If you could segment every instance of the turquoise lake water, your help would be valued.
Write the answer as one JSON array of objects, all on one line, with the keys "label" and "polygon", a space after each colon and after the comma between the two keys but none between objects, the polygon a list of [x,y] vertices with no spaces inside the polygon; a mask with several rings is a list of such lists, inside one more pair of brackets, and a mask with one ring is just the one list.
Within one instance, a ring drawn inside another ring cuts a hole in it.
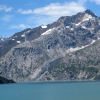
[{"label": "turquoise lake water", "polygon": [[36,83],[32,82],[30,83],[26,83],[10,84],[0,85],[0,100],[100,100],[100,82],[42,82]]}]

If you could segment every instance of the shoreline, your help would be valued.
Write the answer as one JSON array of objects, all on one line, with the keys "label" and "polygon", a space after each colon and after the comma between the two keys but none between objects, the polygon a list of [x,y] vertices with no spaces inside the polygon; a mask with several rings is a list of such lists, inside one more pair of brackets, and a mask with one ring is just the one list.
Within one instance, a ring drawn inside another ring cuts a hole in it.
[{"label": "shoreline", "polygon": [[39,84],[48,83],[46,84],[51,83],[81,83],[94,82],[100,82],[100,80],[79,80],[81,81],[77,80],[79,81],[74,80],[76,81],[35,81],[23,82],[17,82],[13,84],[25,84],[23,83],[28,84],[26,83],[32,84],[30,83],[35,84]]}]

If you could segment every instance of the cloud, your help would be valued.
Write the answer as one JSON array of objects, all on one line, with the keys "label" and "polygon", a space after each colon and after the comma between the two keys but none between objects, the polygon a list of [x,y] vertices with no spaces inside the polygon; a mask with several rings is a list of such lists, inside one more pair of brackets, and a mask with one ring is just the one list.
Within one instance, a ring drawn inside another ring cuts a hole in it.
[{"label": "cloud", "polygon": [[49,15],[61,15],[59,16],[64,15],[71,15],[81,11],[84,11],[86,9],[84,7],[79,4],[75,2],[71,2],[67,3],[67,2],[63,4],[57,3],[53,3],[49,5],[48,5],[45,7],[35,9],[34,12],[36,14]]},{"label": "cloud", "polygon": [[18,24],[20,25],[13,25],[8,28],[11,29],[23,29],[30,28],[30,26],[27,26],[23,24]]},{"label": "cloud", "polygon": [[2,18],[0,19],[7,22],[11,21],[11,20],[13,16],[11,15],[6,15]]},{"label": "cloud", "polygon": [[8,7],[5,5],[0,5],[0,11],[3,11],[8,12],[12,11],[13,8],[12,7]]},{"label": "cloud", "polygon": [[35,24],[36,22],[36,26],[43,24],[47,24],[52,23],[52,22],[57,20],[59,17],[64,16],[70,16],[75,14],[79,12],[81,12],[85,10],[85,6],[84,5],[87,0],[83,1],[84,0],[78,0],[77,2],[73,2],[75,1],[71,2],[59,3],[60,2],[54,3],[52,3],[43,7],[38,8],[34,9],[25,9],[27,10],[23,9],[18,9],[17,12],[21,14],[30,14],[31,16],[28,20],[30,23],[34,21]]},{"label": "cloud", "polygon": [[84,11],[85,9],[83,6],[76,2],[66,2],[62,4],[58,3],[51,3],[51,4],[44,7],[39,8],[32,10],[33,9],[26,10],[20,9],[19,8],[17,12],[19,12],[21,14],[32,14],[47,15],[61,15],[59,16],[64,15],[71,15],[81,11]]},{"label": "cloud", "polygon": [[94,2],[98,5],[100,5],[100,0],[91,0],[89,1]]},{"label": "cloud", "polygon": [[30,9],[28,10],[18,9],[17,12],[19,12],[21,14],[34,14],[34,11]]}]

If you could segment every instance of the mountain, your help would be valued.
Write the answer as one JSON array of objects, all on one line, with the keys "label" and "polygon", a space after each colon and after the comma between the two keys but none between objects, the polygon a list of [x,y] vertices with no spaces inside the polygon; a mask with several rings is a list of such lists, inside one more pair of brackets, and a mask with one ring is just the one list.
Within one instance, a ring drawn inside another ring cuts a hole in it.
[{"label": "mountain", "polygon": [[0,37],[0,42],[2,42],[6,40],[6,38],[2,37]]},{"label": "mountain", "polygon": [[7,79],[11,79],[15,81],[15,82],[32,81],[42,81],[69,80],[99,80],[100,78],[100,67],[99,69],[100,61],[99,56],[100,52],[99,48],[100,36],[100,17],[96,16],[91,10],[86,10],[86,11],[78,13],[78,14],[71,16],[63,16],[58,19],[58,20],[51,24],[46,25],[42,25],[38,27],[31,29],[29,28],[15,34],[3,42],[0,43],[0,76],[6,77]]},{"label": "mountain", "polygon": [[14,81],[10,80],[7,79],[0,76],[0,84],[12,83],[16,83]]}]

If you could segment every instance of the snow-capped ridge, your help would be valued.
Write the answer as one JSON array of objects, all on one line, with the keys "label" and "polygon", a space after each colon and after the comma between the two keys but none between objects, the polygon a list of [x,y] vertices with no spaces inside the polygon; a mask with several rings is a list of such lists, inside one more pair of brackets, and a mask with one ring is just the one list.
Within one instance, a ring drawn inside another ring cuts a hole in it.
[{"label": "snow-capped ridge", "polygon": [[52,34],[52,31],[56,28],[51,28],[53,29],[50,29],[40,35],[45,35]]},{"label": "snow-capped ridge", "polygon": [[77,26],[81,25],[82,23],[90,20],[95,20],[95,18],[88,14],[85,14],[82,19],[79,23],[72,23],[75,24]]},{"label": "snow-capped ridge", "polygon": [[85,14],[82,20],[82,22],[87,21],[91,19],[92,20],[95,18],[88,14]]},{"label": "snow-capped ridge", "polygon": [[97,17],[97,15],[93,13],[90,9],[88,9],[83,12],[86,13],[94,17]]},{"label": "snow-capped ridge", "polygon": [[41,25],[42,28],[47,28],[47,26],[45,25]]}]

